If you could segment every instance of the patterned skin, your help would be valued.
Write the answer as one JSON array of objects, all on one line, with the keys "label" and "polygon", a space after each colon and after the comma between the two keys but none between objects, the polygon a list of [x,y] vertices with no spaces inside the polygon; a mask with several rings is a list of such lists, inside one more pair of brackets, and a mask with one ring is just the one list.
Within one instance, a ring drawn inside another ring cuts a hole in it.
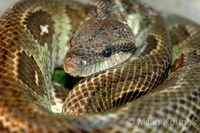
[{"label": "patterned skin", "polygon": [[[53,0],[23,0],[8,9],[0,19],[0,113],[0,130],[3,132],[200,132],[200,117],[199,119],[200,107],[200,34],[199,25],[185,19],[174,16],[166,16],[167,22],[155,11],[147,6],[131,0],[91,0],[88,6],[71,1]],[[63,112],[60,114],[52,113],[50,105],[50,94],[52,86],[51,78],[55,67],[60,66],[64,59],[64,70],[74,76],[87,76],[78,83],[68,95],[63,106]],[[171,73],[165,81],[166,73],[169,69],[171,60],[175,62]],[[172,45],[173,43],[173,59],[171,59]]]}]

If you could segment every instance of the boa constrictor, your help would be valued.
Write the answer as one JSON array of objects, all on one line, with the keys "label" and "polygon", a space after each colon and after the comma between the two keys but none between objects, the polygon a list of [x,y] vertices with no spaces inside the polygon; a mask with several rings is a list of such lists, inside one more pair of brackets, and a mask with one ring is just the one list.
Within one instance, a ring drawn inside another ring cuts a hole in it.
[{"label": "boa constrictor", "polygon": [[[200,132],[200,29],[198,24],[185,19],[174,16],[166,16],[166,21],[155,11],[149,7],[133,0],[91,0],[87,6],[78,2],[59,0],[22,0],[7,10],[0,19],[0,128],[1,132],[104,132],[194,132]],[[74,76],[82,76],[86,77],[79,82],[68,95],[63,106],[62,113],[52,113],[50,105],[50,94],[52,86],[51,78],[55,67],[61,66],[64,59],[64,70]],[[175,62],[168,78],[160,85],[159,84],[163,81],[170,66],[170,62]],[[172,55],[173,59],[171,61],[171,51],[175,51]],[[174,44],[173,50],[171,44]]]}]

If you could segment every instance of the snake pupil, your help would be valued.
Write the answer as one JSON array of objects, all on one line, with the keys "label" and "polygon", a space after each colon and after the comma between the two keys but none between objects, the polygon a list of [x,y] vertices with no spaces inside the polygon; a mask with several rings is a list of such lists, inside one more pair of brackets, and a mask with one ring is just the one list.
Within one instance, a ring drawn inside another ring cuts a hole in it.
[{"label": "snake pupil", "polygon": [[112,53],[112,51],[111,50],[107,48],[107,49],[103,51],[102,55],[105,57],[110,57]]}]

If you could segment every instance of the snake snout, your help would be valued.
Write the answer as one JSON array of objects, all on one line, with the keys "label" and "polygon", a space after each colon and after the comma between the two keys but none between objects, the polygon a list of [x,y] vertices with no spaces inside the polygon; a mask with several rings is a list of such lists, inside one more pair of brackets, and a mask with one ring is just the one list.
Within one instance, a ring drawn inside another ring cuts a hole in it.
[{"label": "snake snout", "polygon": [[71,55],[66,55],[64,63],[64,68],[65,72],[75,77],[79,77],[81,76],[81,72],[86,65],[86,61],[82,59],[77,57],[78,58],[76,58]]}]

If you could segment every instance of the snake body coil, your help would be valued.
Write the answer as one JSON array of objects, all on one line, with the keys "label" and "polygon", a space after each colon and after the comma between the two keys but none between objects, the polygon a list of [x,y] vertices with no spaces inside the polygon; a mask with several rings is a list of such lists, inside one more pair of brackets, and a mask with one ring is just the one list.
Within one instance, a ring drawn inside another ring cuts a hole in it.
[{"label": "snake body coil", "polygon": [[[198,24],[176,16],[166,16],[165,20],[155,11],[147,6],[133,0],[91,0],[87,6],[83,4],[71,1],[53,0],[22,0],[7,10],[0,19],[0,131],[5,132],[118,132],[200,132],[200,29]],[[61,66],[64,59],[64,70],[74,76],[86,76],[73,89],[66,98],[62,110],[62,114],[53,113],[51,110],[50,99],[50,93],[53,85],[51,79],[55,67]],[[163,82],[167,72],[170,67],[170,62],[175,62],[168,78]]]}]

